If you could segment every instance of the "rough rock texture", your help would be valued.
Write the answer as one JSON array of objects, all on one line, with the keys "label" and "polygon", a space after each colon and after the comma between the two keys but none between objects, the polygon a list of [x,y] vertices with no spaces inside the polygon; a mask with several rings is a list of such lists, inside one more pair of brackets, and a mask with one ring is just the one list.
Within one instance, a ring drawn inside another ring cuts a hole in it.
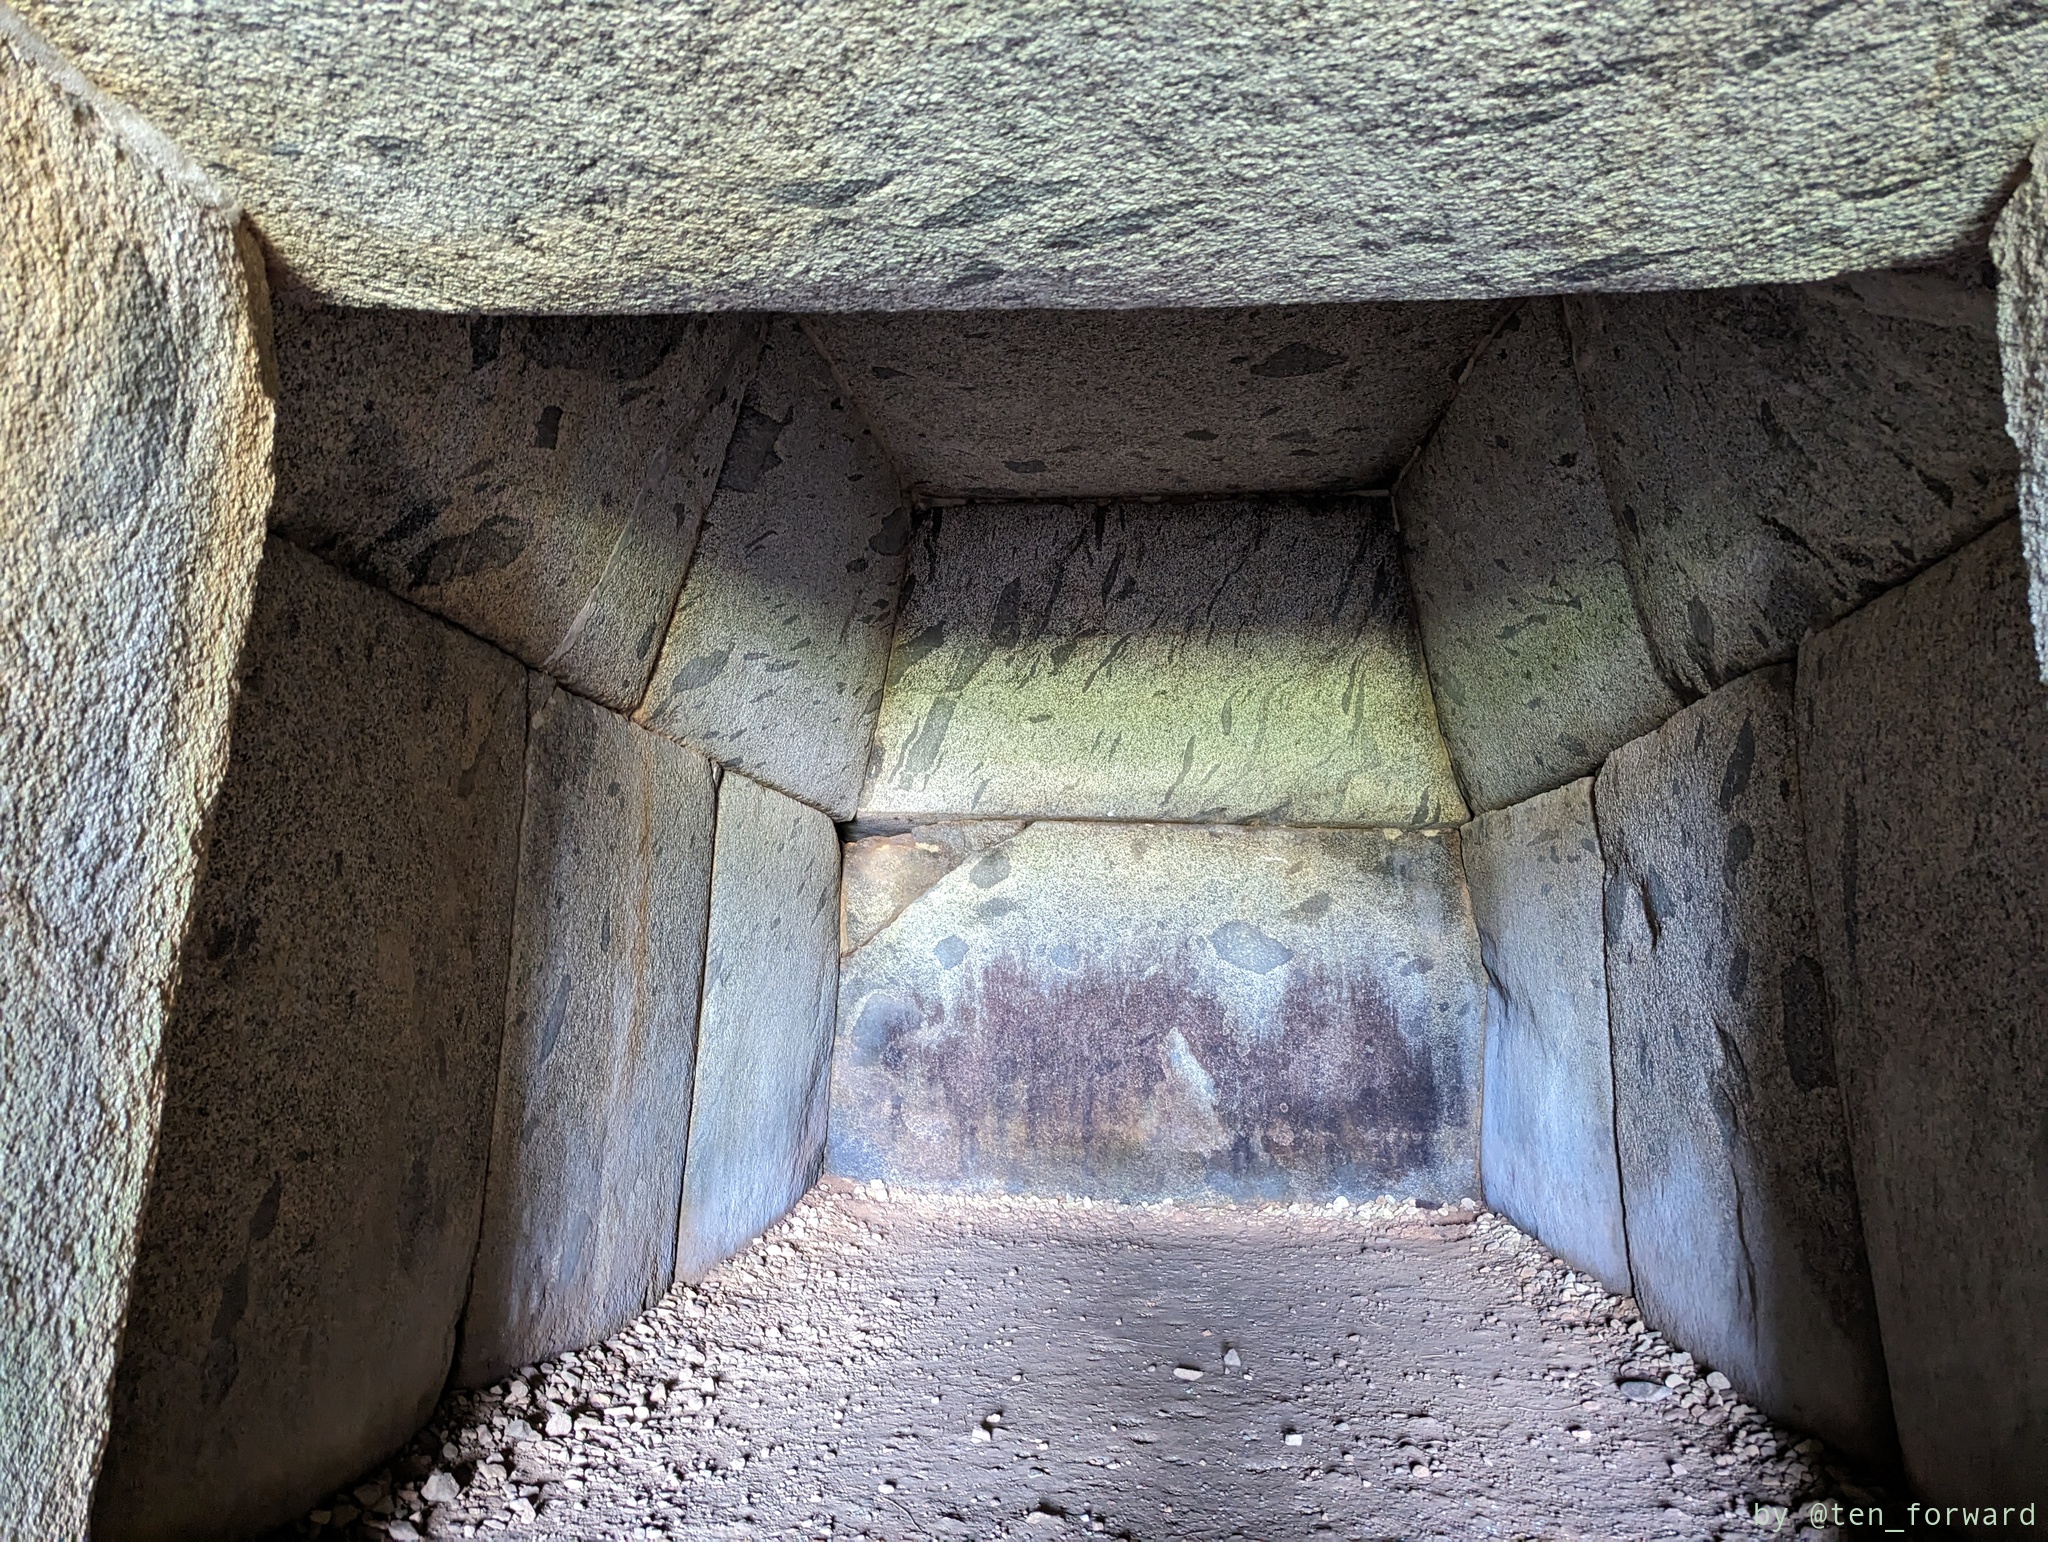
[{"label": "rough rock texture", "polygon": [[237,1535],[296,1514],[323,1489],[399,1445],[432,1409],[448,1371],[478,1234],[510,950],[520,815],[526,671],[492,648],[274,539],[266,546],[235,711],[233,742],[164,1039],[162,1120],[91,1534],[107,1540]]},{"label": "rough rock texture", "polygon": [[[2043,680],[2048,682],[2048,189],[2039,170],[2021,186],[2001,214],[1993,235],[1993,250],[1999,271],[1998,316],[2008,431],[2021,454],[2020,507],[2025,549],[2031,571],[2031,607],[2034,636]],[[2032,155],[2035,168],[2048,166],[2048,141]]]},{"label": "rough rock texture", "polygon": [[670,1287],[688,1122],[708,906],[715,802],[714,771],[705,759],[530,675],[524,818],[510,988],[481,1241],[462,1329],[456,1380],[478,1386],[549,1354],[602,1339],[660,1299]]},{"label": "rough rock texture", "polygon": [[1477,809],[1501,808],[1595,770],[1609,751],[1656,726],[1684,705],[1660,676],[1644,636],[1584,416],[1559,302],[1539,299],[1519,312],[1481,349],[1459,394],[1395,493],[1416,607],[1443,730],[1466,795]]},{"label": "rough rock texture", "polygon": [[1703,693],[1766,663],[1790,660],[1803,634],[1831,623],[2013,513],[2017,460],[2003,423],[1994,299],[1987,264],[1975,258],[1946,270],[1856,273],[1828,283],[1691,294],[1590,298],[1568,302],[1590,424],[1652,645],[1670,679]]},{"label": "rough rock texture", "polygon": [[746,318],[688,317],[520,319],[323,310],[285,304],[278,311],[278,357],[283,389],[274,528],[294,541],[496,643],[583,694],[629,712],[640,702],[730,439],[741,393],[759,347],[759,323]]},{"label": "rough rock texture", "polygon": [[897,834],[864,836],[847,842],[843,849],[841,883],[841,953],[861,947],[948,873],[989,847],[1003,843],[1026,827],[1021,821],[929,822]]},{"label": "rough rock texture", "polygon": [[2038,11],[2003,0],[1964,0],[1952,7],[1621,3],[1590,12],[1573,0],[1468,8],[1423,1],[1278,13],[1259,0],[1131,5],[1059,0],[965,9],[942,0],[790,0],[697,7],[573,0],[544,14],[525,4],[389,14],[370,27],[345,0],[278,0],[233,12],[128,0],[28,0],[24,9],[100,80],[217,167],[285,262],[322,294],[359,303],[498,310],[973,308],[1027,304],[1218,305],[1689,286],[1806,278],[1942,253],[1979,224],[2033,141],[2048,82]]},{"label": "rough rock texture", "polygon": [[101,100],[0,11],[0,558],[0,1078],[0,1536],[83,1536],[157,1118],[156,1062],[206,814],[226,766],[231,671],[248,615],[270,486],[272,411],[257,340],[268,319],[260,265],[244,266],[232,218],[194,169],[151,132]]},{"label": "rough rock texture", "polygon": [[1873,1461],[1892,1450],[1892,1425],[1831,1038],[1829,997],[1817,953],[1803,842],[1789,668],[1770,668],[1722,689],[1611,756],[1596,781],[1595,804],[1606,869],[1605,922],[1618,1141],[1633,1279],[1647,1319],[1724,1371],[1758,1406]]},{"label": "rough rock texture", "polygon": [[[358,1521],[394,1512],[428,1535],[584,1542],[856,1536],[983,1542],[1098,1536],[1147,1539],[1586,1538],[1630,1542],[1713,1536],[1830,1542],[1844,1534],[1795,1501],[1843,1495],[1838,1459],[1746,1406],[1689,1353],[1641,1327],[1633,1303],[1611,1297],[1495,1215],[1378,1200],[1366,1206],[1205,1208],[873,1192],[828,1181],[742,1256],[606,1343],[479,1394],[451,1394],[405,1456],[324,1503],[302,1535],[372,1542],[385,1534]],[[559,1413],[571,1430],[555,1438],[523,1439]]]},{"label": "rough rock texture", "polygon": [[1602,911],[1603,865],[1593,811],[1591,779],[1582,779],[1504,810],[1483,815],[1461,831],[1463,860],[1489,989],[1480,1159],[1487,1202],[1545,1240],[1558,1254],[1623,1295],[1632,1290],[1617,1156]]},{"label": "rough rock texture", "polygon": [[675,1269],[677,1278],[695,1281],[787,1211],[819,1175],[824,1154],[838,970],[837,932],[839,845],[831,822],[820,812],[733,773],[720,785],[707,956]]},{"label": "rough rock texture", "polygon": [[1304,1198],[1400,1193],[1451,1200],[1475,1191],[1483,980],[1451,834],[1041,822],[947,875],[843,964],[828,1165],[837,1174],[975,1191],[1066,1192],[1127,1199],[1204,1194]]},{"label": "rough rock texture", "polygon": [[876,815],[1078,816],[1184,820],[1428,826],[1460,822],[1465,815],[1438,727],[1411,615],[1390,511],[1385,498],[1273,499],[1181,505],[1016,504],[931,511],[913,547],[913,572],[898,626],[862,813]]},{"label": "rough rock texture", "polygon": [[2037,678],[2027,618],[2027,571],[2014,521],[1804,646],[1800,667],[1801,751],[1822,956],[1837,1007],[1835,1033],[1874,1281],[1906,1469],[1921,1492],[1960,1504],[2037,1499],[2048,1440],[2048,1369],[2038,1335],[2048,1316],[2048,810],[2048,691]]},{"label": "rough rock texture", "polygon": [[812,328],[914,490],[931,495],[1007,499],[1387,487],[1456,390],[1458,375],[1502,311],[1498,302],[1284,307],[1250,310],[939,312],[818,317]]},{"label": "rough rock texture", "polygon": [[775,322],[740,418],[638,721],[696,747],[749,776],[845,818],[853,813],[873,733],[910,535],[910,518],[887,459],[795,321]]}]

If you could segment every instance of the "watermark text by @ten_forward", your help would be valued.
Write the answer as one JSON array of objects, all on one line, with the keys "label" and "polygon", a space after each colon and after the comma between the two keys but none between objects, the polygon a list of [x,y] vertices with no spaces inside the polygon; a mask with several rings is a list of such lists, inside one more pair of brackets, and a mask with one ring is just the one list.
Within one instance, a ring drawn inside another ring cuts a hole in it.
[{"label": "watermark text by @ten_forward", "polygon": [[1908,1534],[1916,1530],[1931,1531],[1941,1528],[2035,1528],[2037,1511],[2036,1504],[1992,1506],[1879,1503],[1850,1504],[1835,1500],[1816,1500],[1793,1506],[1756,1505],[1750,1514],[1751,1525],[1768,1534],[1788,1529],[1799,1520],[1813,1528],[1849,1526],[1871,1528],[1885,1533]]}]

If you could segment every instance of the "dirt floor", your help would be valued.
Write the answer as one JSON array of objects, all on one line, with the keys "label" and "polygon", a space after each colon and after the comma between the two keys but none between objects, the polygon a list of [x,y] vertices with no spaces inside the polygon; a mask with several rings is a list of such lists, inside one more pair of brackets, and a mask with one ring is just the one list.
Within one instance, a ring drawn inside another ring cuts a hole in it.
[{"label": "dirt floor", "polygon": [[1115,1537],[1136,1539],[1681,1538],[1813,1535],[1799,1501],[1844,1492],[1818,1445],[1770,1426],[1688,1357],[1641,1330],[1633,1307],[1559,1265],[1535,1242],[1491,1214],[1398,1205],[1210,1209],[895,1195],[830,1183],[698,1290],[682,1289],[614,1340],[479,1394],[451,1394],[412,1450],[283,1535],[614,1539]]}]

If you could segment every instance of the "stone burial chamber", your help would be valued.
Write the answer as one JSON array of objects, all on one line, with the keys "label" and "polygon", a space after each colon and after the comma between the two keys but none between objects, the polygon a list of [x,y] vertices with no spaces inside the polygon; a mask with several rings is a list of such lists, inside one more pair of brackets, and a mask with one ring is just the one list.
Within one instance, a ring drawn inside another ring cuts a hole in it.
[{"label": "stone burial chamber", "polygon": [[[1234,30],[1044,7],[1032,35],[1078,72],[1066,106],[991,18],[835,4],[658,18],[570,4],[537,54],[513,7],[469,18],[462,48],[301,0],[245,24],[105,0],[1,9],[0,460],[0,1535],[147,1542],[317,1534],[309,1511],[393,1458],[464,1396],[591,1350],[712,1284],[823,1181],[983,1203],[1163,1207],[1219,1227],[1267,1205],[1505,1218],[1762,1414],[1836,1452],[1871,1490],[1944,1503],[2048,1503],[2048,333],[2048,203],[2025,158],[2048,109],[2036,16],[1970,6],[1945,44],[1870,6],[1768,17],[1721,7],[1334,20],[1314,47],[1248,15]],[[376,1516],[387,1537],[470,1534],[428,1495]],[[1903,138],[1895,79],[1946,81]],[[1194,140],[1161,129],[1194,96],[1212,108]]]}]

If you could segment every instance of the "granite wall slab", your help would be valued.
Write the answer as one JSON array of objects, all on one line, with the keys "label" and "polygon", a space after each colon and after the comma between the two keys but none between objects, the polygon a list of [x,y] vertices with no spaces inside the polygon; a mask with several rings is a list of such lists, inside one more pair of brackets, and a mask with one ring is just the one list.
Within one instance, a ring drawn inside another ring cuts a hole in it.
[{"label": "granite wall slab", "polygon": [[715,793],[714,769],[704,758],[531,675],[519,884],[508,1003],[481,1239],[462,1329],[456,1381],[484,1386],[531,1362],[605,1338],[663,1298],[671,1284],[693,1075],[709,896]]},{"label": "granite wall slab", "polygon": [[861,812],[871,816],[1088,817],[1347,825],[1444,825],[1464,818],[1421,660],[1389,506],[1383,497],[1164,504],[1011,504],[928,511],[913,557]]},{"label": "granite wall slab", "polygon": [[821,315],[809,323],[914,491],[925,495],[1004,500],[1388,487],[1456,390],[1459,373],[1501,313],[1499,301],[1094,312],[1029,310]]},{"label": "granite wall slab", "polygon": [[1596,770],[1609,751],[1658,725],[1684,704],[1660,674],[1646,641],[1584,415],[1559,301],[1538,299],[1521,308],[1479,352],[1463,387],[1396,491],[1409,574],[1443,731],[1467,797],[1477,809],[1501,808]]},{"label": "granite wall slab", "polygon": [[730,772],[720,783],[702,1007],[675,1268],[678,1278],[694,1282],[785,1213],[817,1178],[823,1161],[838,972],[839,842],[826,815]]},{"label": "granite wall slab", "polygon": [[[2043,680],[2048,680],[2048,181],[2036,173],[2023,182],[1998,218],[1992,246],[1999,273],[1998,321],[2008,433],[2021,452],[2020,503],[2023,541],[2031,572],[2032,625]],[[2036,145],[2032,166],[2048,166],[2048,144]]]},{"label": "granite wall slab", "polygon": [[426,1420],[445,1384],[476,1246],[504,1015],[519,837],[526,670],[488,645],[273,538],[266,548],[236,703],[230,764],[217,806],[163,1050],[163,1114],[91,1532],[108,1539],[243,1535],[296,1518],[319,1496],[392,1452]]},{"label": "granite wall slab", "polygon": [[1291,12],[1256,2],[1104,9],[1052,0],[970,9],[944,0],[793,0],[699,11],[641,0],[564,0],[538,48],[526,6],[468,12],[458,29],[433,12],[394,12],[368,27],[344,0],[271,0],[232,11],[130,0],[23,0],[21,8],[101,81],[216,170],[299,281],[351,303],[556,312],[1198,306],[1696,287],[1820,276],[1948,252],[1977,229],[2033,143],[2048,85],[2035,11],[2007,0],[1827,8],[1629,0],[1591,12],[1575,0],[1467,9],[1424,0]]},{"label": "granite wall slab", "polygon": [[1800,654],[1799,723],[1821,957],[1837,1010],[1834,1038],[1852,1130],[1866,1237],[1906,1470],[1919,1493],[1951,1503],[2035,1502],[2048,1443],[2048,1116],[2048,689],[2039,680],[2028,621],[2028,572],[2017,521],[2006,523],[1920,577],[1807,643]]},{"label": "granite wall slab", "polygon": [[1568,302],[1594,439],[1653,646],[1671,679],[1698,693],[1765,664],[1790,660],[1802,636],[1845,615],[2014,512],[2017,457],[2004,427],[1993,293],[1982,260],[1942,270],[1855,273],[1824,283],[1681,294],[1592,296]]},{"label": "granite wall slab", "polygon": [[639,705],[730,440],[742,392],[761,342],[758,320],[727,317],[522,318],[317,309],[281,304],[276,329],[282,392],[274,529],[296,543],[463,626],[591,698],[628,712]]},{"label": "granite wall slab", "polygon": [[1604,873],[1592,802],[1593,781],[1586,777],[1506,809],[1484,814],[1463,828],[1461,848],[1488,986],[1480,1160],[1487,1203],[1538,1236],[1558,1255],[1623,1296],[1632,1292],[1617,1153],[1602,909]]},{"label": "granite wall slab", "polygon": [[843,963],[829,1167],[843,1175],[970,1192],[1068,1192],[1108,1197],[1361,1198],[1388,1192],[1451,1200],[1476,1191],[1483,978],[1451,833],[1040,822],[949,872]]},{"label": "granite wall slab", "polygon": [[759,367],[741,405],[738,424],[638,721],[696,748],[751,777],[845,818],[854,810],[874,728],[910,535],[910,514],[887,458],[794,319],[772,324]]},{"label": "granite wall slab", "polygon": [[97,93],[0,9],[0,752],[0,1305],[0,1537],[71,1538],[85,1535],[158,1115],[157,1059],[208,813],[226,768],[232,670],[251,604],[269,494],[273,404],[260,344],[269,302],[252,242],[203,173],[145,125]]},{"label": "granite wall slab", "polygon": [[1633,1283],[1647,1321],[1729,1378],[1754,1405],[1867,1460],[1885,1461],[1893,1450],[1892,1421],[1833,1052],[1830,999],[1818,955],[1805,860],[1790,669],[1777,666],[1723,688],[1609,757],[1595,784],[1595,807],[1606,872],[1604,911],[1619,1155]]}]

